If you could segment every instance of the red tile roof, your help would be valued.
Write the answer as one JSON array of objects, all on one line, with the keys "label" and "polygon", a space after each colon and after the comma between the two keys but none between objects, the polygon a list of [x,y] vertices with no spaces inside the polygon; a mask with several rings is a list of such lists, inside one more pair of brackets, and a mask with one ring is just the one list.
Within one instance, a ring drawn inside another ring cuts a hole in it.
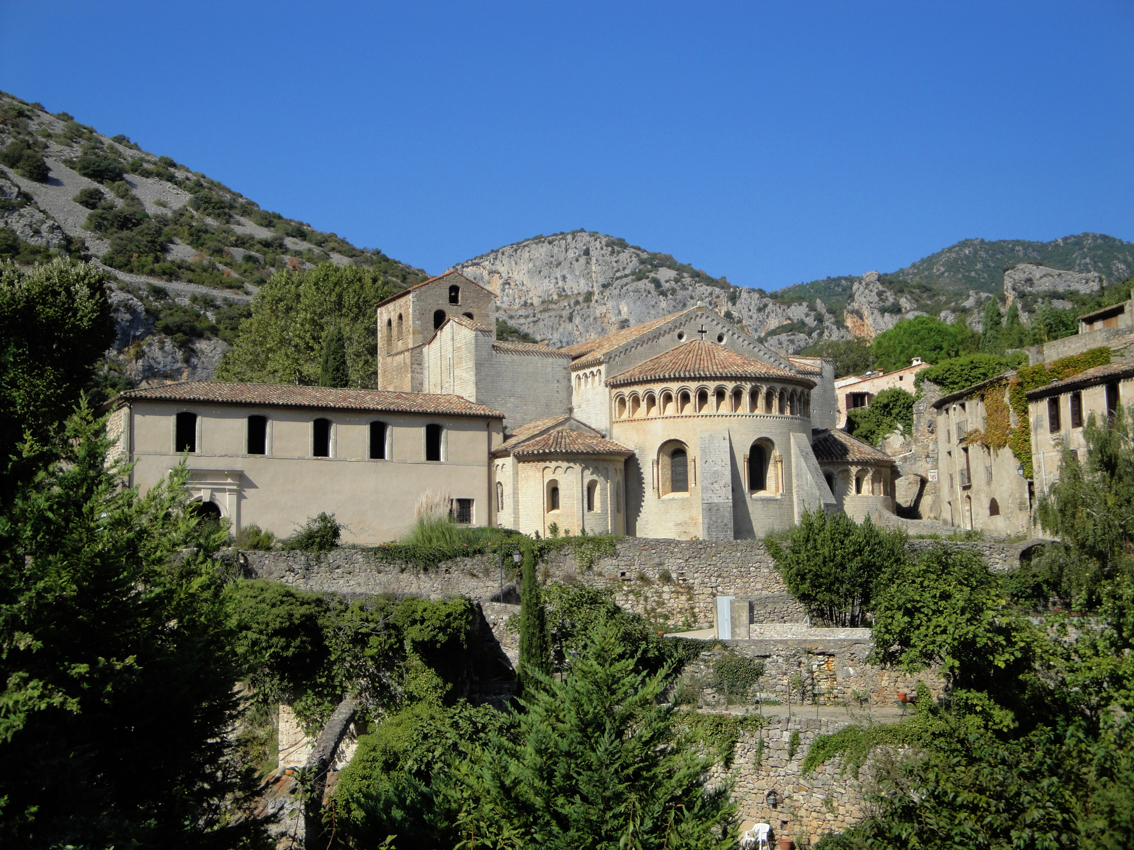
[{"label": "red tile roof", "polygon": [[451,270],[444,273],[412,286],[402,291],[379,302],[376,306],[382,306],[403,297],[407,294],[417,289],[433,283],[447,277],[455,277],[468,284],[483,289],[494,297],[494,293],[458,272]]},{"label": "red tile roof", "polygon": [[698,309],[695,307],[639,325],[621,330],[608,335],[560,349],[561,352],[568,354],[576,361],[572,367],[584,367],[598,364],[603,356],[613,350],[632,341],[677,317]]},{"label": "red tile roof", "polygon": [[817,460],[821,463],[840,462],[895,463],[891,457],[865,442],[839,429],[813,429],[813,437],[812,448]]},{"label": "red tile roof", "polygon": [[617,455],[628,457],[634,453],[621,444],[597,435],[563,427],[523,440],[509,447],[507,443],[493,453],[500,457],[509,453],[518,457],[553,455]]},{"label": "red tile roof", "polygon": [[560,350],[553,349],[545,345],[506,341],[498,341],[493,343],[493,350],[500,353],[538,356],[569,360],[569,356]]},{"label": "red tile roof", "polygon": [[607,384],[612,387],[647,381],[711,378],[743,379],[788,378],[813,387],[815,382],[796,373],[739,354],[718,344],[701,340],[692,340],[644,362],[608,380]]},{"label": "red tile roof", "polygon": [[801,374],[818,375],[822,374],[822,358],[801,357],[789,356],[788,359],[798,370]]},{"label": "red tile roof", "polygon": [[114,400],[116,406],[135,401],[162,401],[186,403],[210,403],[403,413],[412,413],[493,418],[503,418],[503,414],[486,406],[474,403],[457,395],[412,393],[362,389],[317,387],[267,384],[185,381],[155,387],[125,391]]}]

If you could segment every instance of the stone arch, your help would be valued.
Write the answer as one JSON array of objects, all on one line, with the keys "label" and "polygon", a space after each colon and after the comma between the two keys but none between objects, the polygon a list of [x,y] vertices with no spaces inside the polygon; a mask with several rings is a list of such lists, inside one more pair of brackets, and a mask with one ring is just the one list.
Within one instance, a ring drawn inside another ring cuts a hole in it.
[{"label": "stone arch", "polygon": [[775,387],[768,387],[765,393],[765,408],[764,412],[767,414],[775,414],[776,395],[776,391]]},{"label": "stone arch", "polygon": [[446,311],[442,309],[437,309],[433,315],[433,326],[434,330],[438,329],[445,321],[447,317]]},{"label": "stone arch", "polygon": [[759,386],[752,386],[748,394],[748,412],[753,413],[760,413],[761,408],[762,388]]},{"label": "stone arch", "polygon": [[559,512],[561,503],[561,495],[559,482],[557,478],[553,478],[548,480],[545,486],[545,513]]},{"label": "stone arch", "polygon": [[870,470],[866,469],[861,469],[856,472],[854,482],[854,491],[855,495],[869,495],[871,483],[870,481],[871,475]]},{"label": "stone arch", "polygon": [[388,351],[392,348],[393,340],[393,320],[389,318],[387,319],[386,334],[386,346]]},{"label": "stone arch", "polygon": [[677,399],[677,414],[685,414],[689,413],[692,402],[691,393],[689,389],[683,389],[679,391]]},{"label": "stone arch", "polygon": [[1000,516],[1000,508],[998,502],[996,498],[991,498],[989,504],[989,516]]},{"label": "stone arch", "polygon": [[626,418],[627,410],[627,400],[624,394],[619,394],[615,400],[615,415],[616,419],[622,419]]},{"label": "stone arch", "polygon": [[673,391],[668,390],[662,390],[660,405],[662,415],[672,415],[675,411],[675,404]]},{"label": "stone arch", "polygon": [[644,396],[643,402],[644,410],[644,416],[647,417],[656,416],[658,412],[656,394],[652,391],[647,391]]},{"label": "stone arch", "polygon": [[697,391],[696,400],[696,405],[695,412],[700,413],[706,412],[706,411],[709,406],[709,392],[707,388],[701,388]]},{"label": "stone arch", "polygon": [[749,493],[776,494],[780,493],[780,459],[772,439],[764,437],[756,440],[750,445],[744,469]]},{"label": "stone arch", "polygon": [[466,312],[461,315],[471,321],[475,321],[473,312]]},{"label": "stone arch", "polygon": [[714,393],[714,412],[719,413],[728,412],[729,396],[727,389],[718,385]]},{"label": "stone arch", "polygon": [[664,443],[659,447],[657,462],[659,495],[664,496],[672,494],[688,494],[691,488],[691,462],[687,445],[679,440],[671,440]]},{"label": "stone arch", "polygon": [[599,499],[599,481],[596,479],[592,479],[587,483],[586,496],[586,508],[588,512],[595,512],[601,510]]},{"label": "stone arch", "polygon": [[460,286],[456,284],[451,284],[448,289],[448,303],[452,305],[460,305]]},{"label": "stone arch", "polygon": [[742,413],[744,405],[745,393],[743,388],[739,386],[735,386],[732,390],[730,400],[730,412],[735,413]]},{"label": "stone arch", "polygon": [[634,418],[638,416],[641,405],[641,398],[636,391],[629,396],[629,417]]}]

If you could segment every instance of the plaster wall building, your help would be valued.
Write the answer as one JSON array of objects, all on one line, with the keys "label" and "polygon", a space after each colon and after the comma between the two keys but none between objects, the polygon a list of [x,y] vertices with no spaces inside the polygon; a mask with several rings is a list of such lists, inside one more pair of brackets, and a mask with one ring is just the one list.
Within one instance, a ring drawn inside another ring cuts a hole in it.
[{"label": "plaster wall building", "polygon": [[418,495],[428,491],[451,496],[454,514],[462,521],[482,526],[496,522],[485,459],[502,440],[502,416],[497,412],[453,395],[416,395],[381,391],[247,384],[183,382],[156,388],[132,390],[118,396],[111,416],[110,433],[119,437],[119,449],[137,463],[130,477],[146,491],[184,459],[189,471],[188,489],[192,498],[217,515],[230,519],[234,533],[251,522],[284,538],[318,512],[332,513],[345,525],[343,542],[376,543],[398,537],[413,523]]},{"label": "plaster wall building", "polygon": [[848,410],[860,407],[868,407],[874,396],[887,389],[900,388],[915,395],[914,378],[918,372],[929,367],[918,358],[914,358],[912,365],[891,372],[879,374],[869,373],[863,377],[850,376],[836,380],[834,386],[837,409],[837,420],[834,426],[816,426],[819,427],[845,427]]}]

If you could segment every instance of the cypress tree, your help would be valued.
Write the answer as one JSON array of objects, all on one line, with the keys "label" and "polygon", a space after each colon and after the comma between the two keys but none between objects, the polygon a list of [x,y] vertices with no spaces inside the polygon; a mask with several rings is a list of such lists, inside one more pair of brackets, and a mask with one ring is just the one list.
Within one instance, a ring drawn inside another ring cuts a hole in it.
[{"label": "cypress tree", "polygon": [[521,615],[519,645],[519,671],[521,692],[527,691],[542,678],[550,677],[552,672],[551,657],[551,644],[544,607],[536,573],[534,552],[530,544],[525,544],[521,572]]},{"label": "cypress tree", "polygon": [[350,382],[349,371],[347,363],[345,340],[340,327],[336,325],[330,331],[325,339],[320,368],[319,387],[347,387]]}]

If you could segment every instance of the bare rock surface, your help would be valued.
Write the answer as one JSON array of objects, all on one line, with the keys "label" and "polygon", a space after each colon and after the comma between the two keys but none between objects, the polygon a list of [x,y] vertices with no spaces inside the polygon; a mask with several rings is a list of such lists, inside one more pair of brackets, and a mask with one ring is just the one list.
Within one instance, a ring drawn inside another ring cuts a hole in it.
[{"label": "bare rock surface", "polygon": [[[1020,264],[1004,273],[1004,291],[1007,305],[1025,295],[1041,293],[1057,293],[1074,292],[1087,294],[1095,292],[1104,286],[1102,275],[1096,272],[1087,272],[1065,271],[1032,264]],[[1069,306],[1071,302],[1062,302]]]}]

